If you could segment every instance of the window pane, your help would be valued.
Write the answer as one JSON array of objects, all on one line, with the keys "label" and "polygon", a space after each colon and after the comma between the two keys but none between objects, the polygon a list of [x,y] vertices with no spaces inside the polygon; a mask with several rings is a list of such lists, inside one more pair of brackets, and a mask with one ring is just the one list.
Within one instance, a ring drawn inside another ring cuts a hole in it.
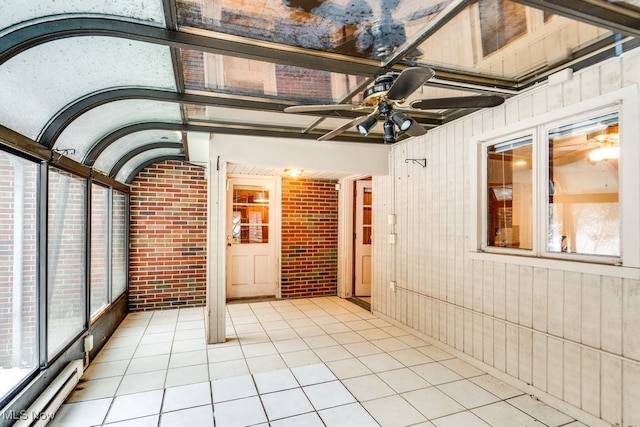
[{"label": "window pane", "polygon": [[620,224],[618,174],[619,143],[618,138],[618,117],[616,113],[554,129],[549,132],[549,225],[546,249],[550,252],[563,252],[596,255],[620,256]]},{"label": "window pane", "polygon": [[268,189],[258,186],[239,186],[235,185],[233,189],[233,217],[232,234],[234,243],[268,243],[269,207],[269,193]]},{"label": "window pane", "polygon": [[505,142],[488,147],[487,182],[487,245],[493,247],[504,247],[522,249],[533,249],[533,213],[532,184],[533,180],[532,167],[532,140],[530,136],[523,138]]},{"label": "window pane", "polygon": [[84,288],[86,275],[85,266],[85,243],[86,181],[56,168],[50,168],[49,179],[48,208],[48,295],[47,308],[48,326],[47,334],[48,354],[50,358],[72,339],[84,326],[86,301]]},{"label": "window pane", "polygon": [[127,282],[127,245],[126,240],[127,236],[126,229],[126,194],[115,190],[114,189],[113,194],[112,240],[112,300],[114,300],[122,294],[126,290]]},{"label": "window pane", "polygon": [[91,283],[90,293],[91,315],[92,318],[104,307],[108,304],[108,230],[109,198],[108,189],[100,185],[92,184],[91,201],[91,266],[90,273]]},{"label": "window pane", "polygon": [[38,165],[34,163],[7,153],[0,152],[0,302],[0,380],[0,400],[23,379],[38,366],[37,337],[37,277],[36,273],[37,213],[37,199]]}]

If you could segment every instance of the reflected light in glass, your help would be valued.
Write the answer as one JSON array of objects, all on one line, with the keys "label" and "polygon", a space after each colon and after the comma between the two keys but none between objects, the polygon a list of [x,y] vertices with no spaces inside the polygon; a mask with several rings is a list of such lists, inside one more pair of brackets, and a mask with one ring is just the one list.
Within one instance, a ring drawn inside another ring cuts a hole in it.
[{"label": "reflected light in glass", "polygon": [[619,150],[619,146],[615,146],[607,145],[609,146],[604,146],[597,148],[590,152],[588,156],[591,161],[596,162],[604,160],[614,159],[618,159],[620,155]]}]

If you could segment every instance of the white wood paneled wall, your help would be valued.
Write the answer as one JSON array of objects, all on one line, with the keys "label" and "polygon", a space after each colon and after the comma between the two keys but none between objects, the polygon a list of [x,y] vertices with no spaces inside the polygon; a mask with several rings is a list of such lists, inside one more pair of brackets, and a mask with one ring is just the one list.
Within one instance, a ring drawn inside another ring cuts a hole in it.
[{"label": "white wood paneled wall", "polygon": [[[431,131],[427,135],[396,144],[391,155],[390,176],[374,177],[374,279],[372,307],[374,311],[414,329],[505,374],[590,418],[622,426],[640,426],[640,275],[632,269],[621,276],[603,274],[586,264],[583,271],[562,268],[562,262],[549,263],[549,267],[520,262],[518,257],[503,257],[498,261],[473,257],[470,242],[472,218],[471,193],[478,187],[470,172],[472,158],[469,141],[471,137],[629,86],[640,84],[640,51],[631,52],[575,74],[571,80],[552,86],[543,85],[509,100],[502,106],[466,117]],[[427,158],[427,168],[405,160],[412,158]],[[397,233],[397,245],[388,244],[387,233]],[[396,225],[388,223],[388,214],[397,215]],[[397,281],[396,292],[390,290],[389,281]],[[640,144],[639,134],[631,144]]]}]

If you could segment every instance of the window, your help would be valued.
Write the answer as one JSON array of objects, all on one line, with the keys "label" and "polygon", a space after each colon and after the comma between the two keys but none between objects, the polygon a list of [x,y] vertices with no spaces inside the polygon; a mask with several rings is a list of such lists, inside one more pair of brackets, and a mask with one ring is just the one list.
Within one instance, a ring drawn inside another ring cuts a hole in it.
[{"label": "window", "polygon": [[109,232],[108,234],[109,225],[108,221],[109,215],[109,189],[95,183],[91,185],[91,237],[90,246],[91,250],[90,255],[90,308],[91,318],[94,318],[108,303],[108,291],[109,277],[108,273],[109,261]]},{"label": "window", "polygon": [[112,259],[111,272],[112,302],[126,291],[127,284],[127,259],[126,206],[127,197],[126,194],[113,189],[112,212]]},{"label": "window", "polygon": [[563,252],[594,255],[620,256],[620,225],[618,173],[619,146],[618,113],[610,114],[551,129],[548,133],[548,177],[549,181],[548,210],[548,231],[546,248],[548,252]]},{"label": "window", "polygon": [[522,249],[532,249],[533,239],[533,211],[532,204],[533,166],[532,137],[529,135],[524,137],[499,143],[488,147],[487,158],[487,246],[504,247]]},{"label": "window", "polygon": [[611,110],[605,113],[588,115],[547,126],[540,125],[521,135],[484,144],[484,231],[482,248],[492,251],[605,262],[618,262],[622,252],[619,174],[619,112]]},{"label": "window", "polygon": [[49,359],[53,357],[84,328],[86,304],[85,288],[86,278],[86,243],[85,239],[86,229],[86,180],[50,166],[49,172],[48,205],[48,259],[47,310],[47,347]]},{"label": "window", "polygon": [[37,284],[37,234],[39,165],[35,163],[9,153],[0,151],[0,337],[0,401],[5,396],[38,367],[37,303],[38,299]]},{"label": "window", "polygon": [[269,189],[258,186],[234,185],[233,190],[233,211],[232,234],[233,242],[242,244],[251,243],[269,243]]}]

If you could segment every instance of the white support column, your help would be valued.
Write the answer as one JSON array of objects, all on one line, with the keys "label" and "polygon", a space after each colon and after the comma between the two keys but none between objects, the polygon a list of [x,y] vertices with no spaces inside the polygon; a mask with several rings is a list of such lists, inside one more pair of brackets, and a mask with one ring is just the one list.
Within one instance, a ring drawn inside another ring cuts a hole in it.
[{"label": "white support column", "polygon": [[226,300],[225,277],[225,229],[226,162],[212,159],[209,166],[208,217],[207,286],[207,308],[206,313],[207,323],[207,340],[208,344],[223,343],[226,339]]}]

